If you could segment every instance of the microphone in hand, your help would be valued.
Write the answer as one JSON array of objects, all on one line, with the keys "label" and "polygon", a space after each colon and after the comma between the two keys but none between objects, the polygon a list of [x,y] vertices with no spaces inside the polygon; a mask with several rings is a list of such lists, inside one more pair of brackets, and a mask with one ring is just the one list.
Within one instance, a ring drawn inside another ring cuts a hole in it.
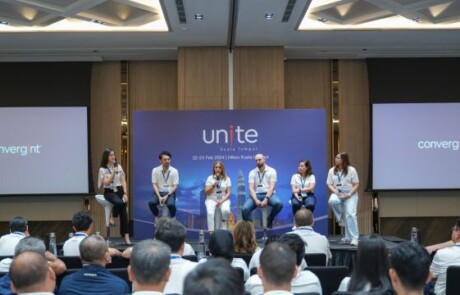
[{"label": "microphone in hand", "polygon": [[113,168],[116,174],[118,174],[118,165],[117,161],[114,161],[113,166],[115,168]]}]

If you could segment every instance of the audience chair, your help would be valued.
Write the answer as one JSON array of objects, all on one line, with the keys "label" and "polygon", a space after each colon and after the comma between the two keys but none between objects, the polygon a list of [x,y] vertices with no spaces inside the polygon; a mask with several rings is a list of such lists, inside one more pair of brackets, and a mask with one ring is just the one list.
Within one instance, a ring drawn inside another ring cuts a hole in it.
[{"label": "audience chair", "polygon": [[459,264],[454,266],[450,266],[447,268],[446,287],[446,295],[454,295],[458,294],[460,287],[460,268]]},{"label": "audience chair", "polygon": [[306,253],[304,257],[307,264],[307,266],[327,266],[327,257],[325,253]]},{"label": "audience chair", "polygon": [[249,254],[235,253],[234,256],[234,258],[239,258],[243,259],[246,263],[247,266],[249,267],[250,262],[253,255],[254,254]]},{"label": "audience chair", "polygon": [[183,255],[182,258],[193,262],[198,262],[198,259],[196,255]]},{"label": "audience chair", "polygon": [[233,267],[239,274],[243,282],[244,282],[244,269],[239,267]]},{"label": "audience chair", "polygon": [[66,266],[67,269],[77,269],[82,268],[82,264],[80,256],[59,256],[58,258],[64,262]]},{"label": "audience chair", "polygon": [[99,194],[95,196],[97,202],[104,208],[105,214],[106,235],[106,239],[108,244],[110,244],[110,219],[112,212],[113,204],[106,200],[104,196],[104,195]]},{"label": "audience chair", "polygon": [[319,279],[321,283],[322,289],[322,295],[330,295],[337,291],[343,278],[349,275],[349,269],[345,266],[317,266],[315,267],[308,267],[305,269],[314,273]]},{"label": "audience chair", "polygon": [[220,207],[216,207],[215,209],[214,216],[214,224],[215,230],[223,229],[226,230],[228,229],[228,226],[223,226],[225,227],[221,226],[229,221],[222,222],[222,212]]},{"label": "audience chair", "polygon": [[257,274],[257,267],[254,267],[250,269],[250,276]]}]

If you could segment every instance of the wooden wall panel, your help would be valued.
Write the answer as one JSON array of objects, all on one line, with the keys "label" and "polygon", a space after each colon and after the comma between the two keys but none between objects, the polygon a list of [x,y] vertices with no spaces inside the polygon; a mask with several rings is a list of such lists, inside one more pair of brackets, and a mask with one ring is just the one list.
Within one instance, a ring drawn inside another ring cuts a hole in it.
[{"label": "wooden wall panel", "polygon": [[129,62],[128,69],[128,79],[130,111],[147,110],[176,110],[178,105],[177,100],[178,95],[177,78],[177,61],[144,61],[140,62]]},{"label": "wooden wall panel", "polygon": [[[102,62],[102,63],[93,63],[91,85],[90,124],[90,144],[93,179],[96,191],[102,192],[97,187],[97,177],[101,158],[104,148],[109,147],[113,148],[118,158],[120,157],[121,147],[121,79],[120,62]],[[93,198],[91,201],[91,212],[94,217],[95,230],[105,234],[105,227],[104,212],[102,208]]]},{"label": "wooden wall panel", "polygon": [[360,182],[359,194],[360,198],[358,209],[358,222],[361,233],[370,233],[372,230],[372,193],[363,192],[367,185],[369,162],[370,136],[369,105],[368,79],[366,62],[363,60],[339,60],[338,66],[339,78],[339,101],[340,139],[339,146],[341,151],[346,151],[350,156],[351,165],[356,168],[359,176]]},{"label": "wooden wall panel", "polygon": [[223,47],[197,47],[193,48],[179,48],[178,59],[178,110],[199,110],[222,109],[228,109],[228,89],[228,50]]},{"label": "wooden wall panel", "polygon": [[282,47],[237,47],[234,51],[234,103],[235,109],[283,109],[285,105],[284,72],[284,51]]}]

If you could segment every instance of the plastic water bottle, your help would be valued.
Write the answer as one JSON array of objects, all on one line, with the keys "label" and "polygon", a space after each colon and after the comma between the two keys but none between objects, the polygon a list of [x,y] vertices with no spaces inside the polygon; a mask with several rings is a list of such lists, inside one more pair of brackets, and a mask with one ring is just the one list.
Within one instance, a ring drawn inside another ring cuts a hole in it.
[{"label": "plastic water bottle", "polygon": [[418,231],[417,227],[412,227],[411,229],[410,242],[417,244],[419,243],[418,240]]},{"label": "plastic water bottle", "polygon": [[57,249],[56,236],[54,232],[52,232],[50,233],[49,246],[49,250],[53,255],[57,256]]},{"label": "plastic water bottle", "polygon": [[206,251],[206,247],[204,235],[204,231],[200,229],[199,234],[198,250],[197,257],[198,261],[199,261],[205,258]]}]

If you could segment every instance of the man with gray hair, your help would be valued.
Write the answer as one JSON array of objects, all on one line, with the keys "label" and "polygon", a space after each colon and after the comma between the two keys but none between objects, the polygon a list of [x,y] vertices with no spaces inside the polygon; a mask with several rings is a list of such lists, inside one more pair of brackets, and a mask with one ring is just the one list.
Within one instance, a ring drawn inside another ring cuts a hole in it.
[{"label": "man with gray hair", "polygon": [[0,256],[13,256],[14,254],[15,248],[19,241],[28,235],[29,237],[28,224],[27,220],[20,216],[16,216],[10,220],[9,226],[10,230],[10,233],[5,235],[0,238]]},{"label": "man with gray hair", "polygon": [[9,275],[11,279],[11,286],[13,291],[18,294],[40,294],[44,295],[49,294],[53,294],[56,282],[56,276],[45,257],[39,253],[35,252],[23,252],[15,257],[11,265]]},{"label": "man with gray hair", "polygon": [[136,291],[132,294],[141,294],[145,295],[164,294],[163,291],[171,273],[170,264],[171,249],[166,244],[160,241],[149,239],[137,243],[132,249],[130,261],[130,265],[128,267],[128,273],[130,281],[133,282],[133,289]]},{"label": "man with gray hair", "polygon": [[130,292],[127,282],[109,272],[105,267],[111,260],[107,245],[105,241],[102,237],[93,235],[87,237],[82,240],[79,247],[81,260],[83,265],[82,269],[64,278],[59,289],[59,294],[88,294],[89,291],[94,294],[104,294],[121,295],[130,293]]},{"label": "man with gray hair", "polygon": [[[60,275],[66,271],[66,267],[63,261],[57,258],[51,253],[48,251],[46,251],[46,247],[43,241],[37,238],[33,237],[25,237],[19,241],[15,249],[15,257],[25,252],[34,252],[39,254],[43,256],[47,261],[49,265],[53,270],[56,275]],[[5,274],[0,280],[0,294],[4,295],[15,294],[11,289],[11,282],[9,274]],[[12,259],[8,258],[1,261],[4,268],[7,265],[6,271],[9,271],[10,266],[12,262]]]}]

